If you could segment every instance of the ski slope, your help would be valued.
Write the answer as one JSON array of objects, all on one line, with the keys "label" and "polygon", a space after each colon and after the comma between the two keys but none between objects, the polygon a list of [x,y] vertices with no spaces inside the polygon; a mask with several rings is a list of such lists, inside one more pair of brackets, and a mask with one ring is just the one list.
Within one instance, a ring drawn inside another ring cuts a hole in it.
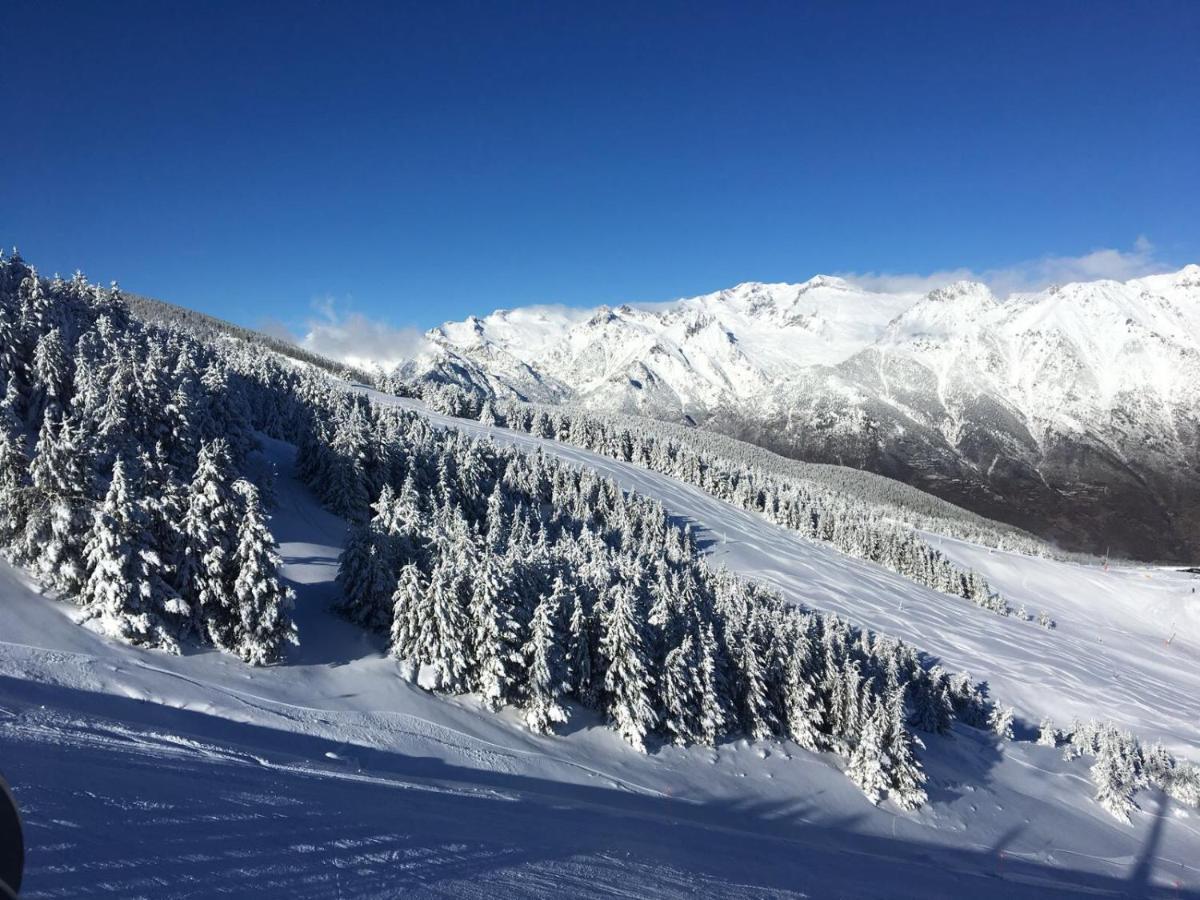
[{"label": "ski slope", "polygon": [[[633,752],[592,715],[577,709],[562,737],[531,736],[511,712],[489,715],[474,699],[431,696],[400,677],[382,642],[329,613],[344,526],[290,476],[294,448],[267,440],[262,463],[278,466],[278,508],[272,525],[297,602],[300,643],[283,666],[253,671],[225,654],[192,649],[179,658],[115,644],[73,623],[74,608],[40,595],[19,573],[0,563],[0,764],[25,812],[30,853],[23,897],[715,896],[963,897],[1200,894],[1200,819],[1156,794],[1143,794],[1132,827],[1120,824],[1092,801],[1085,759],[1065,764],[1056,751],[959,728],[952,739],[933,738],[922,755],[930,780],[930,805],[912,815],[870,805],[828,757],[806,753],[786,742],[732,742],[714,749],[654,747],[648,757]],[[1196,619],[1188,617],[1184,577],[1156,571],[1104,573],[946,544],[985,572],[1015,603],[1037,591],[1061,626],[1050,634],[917,587],[873,566],[848,559],[662,476],[530,437],[428,414],[445,425],[545,448],[660,499],[672,514],[692,520],[713,559],[776,585],[788,597],[897,635],[991,682],[995,694],[1029,719],[1065,705],[1183,745],[1195,742]],[[1141,658],[1166,614],[1178,614],[1178,633],[1163,664]]]},{"label": "ski slope", "polygon": [[1044,609],[1059,623],[1053,631],[983,610],[967,601],[924,588],[874,564],[853,559],[669,477],[558,442],[429,412],[420,402],[371,392],[376,401],[417,409],[438,423],[501,442],[540,447],[546,452],[614,478],[626,490],[659,499],[670,514],[691,524],[714,563],[776,587],[785,598],[819,610],[834,612],[859,625],[897,637],[939,658],[952,671],[966,670],[988,682],[996,699],[1015,707],[1019,717],[1036,726],[1043,716],[1065,725],[1074,717],[1110,719],[1149,741],[1159,739],[1183,757],[1200,757],[1200,597],[1198,576],[1163,568],[1103,568],[1029,557],[989,549],[934,535],[928,538],[956,562],[979,570],[1016,610],[1024,604],[1032,615]]}]

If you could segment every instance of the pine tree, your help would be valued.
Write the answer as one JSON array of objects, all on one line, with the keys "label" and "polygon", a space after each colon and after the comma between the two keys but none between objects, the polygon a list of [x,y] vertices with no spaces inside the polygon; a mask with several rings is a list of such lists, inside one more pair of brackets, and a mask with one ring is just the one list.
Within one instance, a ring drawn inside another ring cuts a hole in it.
[{"label": "pine tree", "polygon": [[857,743],[864,713],[860,708],[860,695],[863,690],[863,680],[860,675],[857,661],[847,655],[840,666],[826,664],[829,677],[828,721],[833,747],[844,753]]},{"label": "pine tree", "polygon": [[725,662],[710,622],[700,632],[698,640],[699,656],[699,666],[697,670],[697,693],[700,704],[700,728],[701,742],[712,747],[718,739],[727,734],[734,719],[733,706],[724,672]]},{"label": "pine tree", "polygon": [[607,664],[604,685],[608,697],[607,710],[618,732],[637,750],[645,752],[644,737],[657,725],[657,716],[650,702],[648,691],[652,683],[645,652],[645,643],[639,627],[636,609],[637,599],[626,583],[615,588],[612,608],[606,619],[601,648]]},{"label": "pine tree", "polygon": [[85,578],[80,597],[86,620],[96,620],[103,633],[137,644],[163,648],[178,652],[178,646],[164,617],[164,604],[172,594],[158,572],[159,561],[150,547],[143,516],[128,487],[123,463],[119,457],[115,463],[109,488],[102,504],[96,511],[94,523],[85,548]]},{"label": "pine tree", "polygon": [[467,619],[463,602],[464,572],[452,554],[446,553],[436,564],[430,576],[425,596],[418,607],[417,626],[417,660],[432,666],[437,671],[439,688],[448,692],[460,693],[468,689],[468,666],[463,637],[466,632]]},{"label": "pine tree", "polygon": [[342,591],[342,600],[338,607],[348,618],[371,630],[386,631],[392,622],[392,599],[396,584],[396,571],[400,561],[398,532],[401,526],[396,517],[395,499],[391,488],[385,485],[373,507],[374,515],[369,521],[351,522],[347,544],[339,558],[338,584]]},{"label": "pine tree", "polygon": [[331,454],[322,495],[325,503],[331,511],[344,518],[357,521],[366,518],[368,505],[367,482],[364,468],[365,454],[365,439],[360,415],[356,412],[344,415],[338,423],[331,447]]},{"label": "pine tree", "polygon": [[199,406],[196,383],[186,366],[176,370],[176,386],[164,411],[165,435],[165,444],[168,456],[173,466],[184,473],[195,468],[200,447]]},{"label": "pine tree", "polygon": [[1037,742],[1038,746],[1057,747],[1060,738],[1060,734],[1059,730],[1050,719],[1046,718],[1041,720],[1039,731],[1039,736]]},{"label": "pine tree", "polygon": [[43,422],[29,471],[31,480],[30,502],[25,531],[18,550],[18,558],[29,563],[36,575],[71,596],[78,594],[83,580],[82,566],[83,546],[89,532],[93,478],[91,454],[80,428],[65,416],[58,424],[49,416]]},{"label": "pine tree", "polygon": [[1107,731],[1100,739],[1095,762],[1091,768],[1091,775],[1096,788],[1096,800],[1115,817],[1129,825],[1131,813],[1136,807],[1133,801],[1135,774],[1127,757],[1122,753],[1115,734]]},{"label": "pine tree", "polygon": [[696,695],[696,674],[699,664],[694,642],[691,635],[684,635],[679,645],[668,653],[664,662],[661,691],[662,707],[662,725],[668,736],[679,746],[705,741],[706,734],[702,720],[703,707],[702,698]]},{"label": "pine tree", "polygon": [[788,737],[807,750],[819,751],[825,742],[820,732],[822,720],[819,698],[805,670],[805,654],[797,647],[788,657],[784,690],[784,722]]},{"label": "pine tree", "polygon": [[416,661],[420,653],[420,633],[424,610],[426,587],[420,571],[414,563],[408,563],[401,568],[393,598],[393,622],[391,632],[391,654],[399,659]]},{"label": "pine tree", "polygon": [[19,404],[19,392],[11,377],[1,383],[4,387],[3,392],[0,396],[0,423],[14,434],[24,434],[24,423]]},{"label": "pine tree", "polygon": [[760,740],[770,736],[774,731],[774,717],[767,698],[767,692],[756,646],[748,628],[740,645],[739,663],[740,677],[738,704],[741,718],[742,729],[751,739]]},{"label": "pine tree", "polygon": [[879,703],[875,702],[865,714],[860,737],[851,755],[846,772],[847,776],[860,788],[872,804],[878,805],[888,785],[887,774],[885,770],[884,745],[886,722],[881,716]]},{"label": "pine tree", "polygon": [[948,734],[953,720],[954,708],[950,695],[946,675],[940,666],[934,666],[929,672],[915,682],[914,702],[916,727],[928,733]]},{"label": "pine tree", "polygon": [[472,641],[477,667],[476,688],[489,708],[495,710],[516,699],[518,678],[523,661],[520,649],[520,627],[513,615],[512,584],[497,555],[485,552],[478,563],[469,590],[468,616],[472,627]]},{"label": "pine tree", "polygon": [[209,641],[220,649],[230,650],[236,645],[236,610],[233,600],[233,583],[237,575],[231,561],[238,542],[239,509],[232,488],[233,481],[227,445],[218,439],[202,446],[199,454],[196,472],[189,487],[184,522],[184,547],[179,572],[179,593],[192,610],[194,627],[201,638]]},{"label": "pine tree", "polygon": [[63,410],[67,401],[68,363],[61,332],[56,326],[38,339],[34,353],[32,370],[33,376],[32,395],[29,414],[31,421],[38,423],[47,409]]},{"label": "pine tree", "polygon": [[274,540],[267,528],[257,490],[250,482],[238,481],[234,487],[241,496],[243,509],[238,531],[238,541],[232,562],[235,575],[232,600],[235,614],[230,644],[231,651],[252,665],[265,665],[281,660],[284,644],[298,644],[295,627],[289,614],[294,602],[293,591],[281,583],[278,571],[280,560],[274,549]]},{"label": "pine tree", "polygon": [[915,754],[916,748],[924,745],[906,728],[904,702],[904,686],[897,685],[887,697],[887,730],[885,738],[885,757],[888,761],[889,796],[901,809],[912,810],[921,807],[928,799],[924,786],[927,778]]},{"label": "pine tree", "polygon": [[[184,545],[183,525],[187,506],[186,488],[178,479],[168,460],[167,452],[160,442],[151,453],[142,452],[137,461],[145,489],[141,504],[146,516],[148,529],[154,547],[162,562],[163,577],[169,585],[177,586]],[[177,597],[173,613],[185,617],[190,611],[182,599]]]},{"label": "pine tree", "polygon": [[1010,707],[996,705],[991,711],[988,722],[989,726],[997,736],[1005,740],[1014,740],[1013,726],[1014,710]]},{"label": "pine tree", "polygon": [[560,576],[555,581],[550,593],[543,595],[535,610],[532,623],[530,639],[524,650],[528,663],[527,694],[525,720],[529,728],[538,733],[550,733],[556,723],[566,722],[568,713],[561,701],[566,685],[566,664],[564,659],[560,620],[568,592]]},{"label": "pine tree", "polygon": [[23,436],[16,425],[0,415],[0,545],[8,544],[23,532],[28,511],[28,492],[26,482],[28,471],[28,461],[25,454]]},{"label": "pine tree", "polygon": [[504,499],[501,482],[498,481],[488,499],[485,515],[485,549],[488,554],[495,555],[503,553],[507,545],[509,537],[508,523],[506,519]]},{"label": "pine tree", "polygon": [[593,655],[594,640],[592,621],[585,611],[583,590],[576,590],[569,626],[569,669],[571,685],[576,699],[585,706],[594,707],[597,701]]}]

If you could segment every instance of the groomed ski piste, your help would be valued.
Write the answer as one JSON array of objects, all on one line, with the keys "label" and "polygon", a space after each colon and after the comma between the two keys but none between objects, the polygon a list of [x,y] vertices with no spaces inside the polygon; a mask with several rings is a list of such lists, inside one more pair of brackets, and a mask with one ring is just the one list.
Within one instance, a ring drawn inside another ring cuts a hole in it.
[{"label": "groomed ski piste", "polygon": [[76,608],[41,594],[24,574],[0,563],[0,761],[24,811],[29,857],[22,897],[766,896],[851,897],[1200,896],[1200,817],[1156,791],[1142,791],[1129,826],[1096,803],[1086,758],[1065,762],[1061,750],[1034,745],[1037,721],[1106,720],[1195,761],[1200,750],[1200,577],[1165,569],[1086,566],[1025,557],[934,537],[950,558],[981,571],[1012,605],[1048,611],[1058,624],[1050,631],[920,587],[869,563],[853,560],[667,477],[557,443],[435,414],[413,401],[371,393],[376,402],[408,405],[447,427],[531,446],[615,478],[623,488],[659,499],[671,515],[691,523],[711,562],[770,584],[791,600],[908,641],[955,671],[968,671],[1018,714],[1015,742],[957,724],[951,737],[930,736],[922,755],[930,802],[916,813],[870,804],[827,755],[809,753],[783,740],[725,742],[715,749],[652,745],[647,756],[633,751],[594,715],[576,707],[561,736],[529,734],[513,711],[489,714],[475,698],[435,696],[404,678],[382,641],[330,612],[344,527],[291,475],[295,448],[266,438],[257,462],[278,470],[273,528],[296,599],[299,645],[282,665],[256,670],[218,652],[190,648],[179,657],[120,645],[75,624]]}]

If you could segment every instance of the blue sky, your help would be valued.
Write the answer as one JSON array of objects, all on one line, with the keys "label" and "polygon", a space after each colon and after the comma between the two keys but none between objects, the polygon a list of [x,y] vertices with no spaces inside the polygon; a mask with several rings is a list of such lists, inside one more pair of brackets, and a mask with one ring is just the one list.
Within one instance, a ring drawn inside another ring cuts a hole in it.
[{"label": "blue sky", "polygon": [[75,270],[251,325],[273,320],[300,328],[318,306],[398,326],[422,326],[500,307],[553,302],[583,305],[672,298],[752,280],[802,280],[815,273],[1036,273],[1057,261],[1112,259],[1117,274],[1200,261],[1200,2],[1146,3],[513,3],[115,3],[18,2],[5,7],[4,138],[0,142],[0,243],[14,245],[45,272]]}]

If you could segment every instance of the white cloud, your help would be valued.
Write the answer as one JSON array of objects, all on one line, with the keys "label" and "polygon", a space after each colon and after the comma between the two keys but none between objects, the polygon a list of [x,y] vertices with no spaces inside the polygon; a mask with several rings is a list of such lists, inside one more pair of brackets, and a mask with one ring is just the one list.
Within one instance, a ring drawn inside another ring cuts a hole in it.
[{"label": "white cloud", "polygon": [[866,289],[887,292],[906,292],[923,293],[959,280],[979,281],[988,285],[996,295],[1003,297],[1012,293],[1039,290],[1052,284],[1109,279],[1122,281],[1172,270],[1171,266],[1157,257],[1152,243],[1140,235],[1129,250],[1104,248],[1078,256],[1047,256],[1014,264],[1010,266],[981,270],[959,268],[926,274],[908,273],[837,273],[842,277]]},{"label": "white cloud", "polygon": [[357,312],[341,309],[346,303],[331,296],[324,296],[313,301],[312,306],[317,315],[306,322],[303,337],[293,337],[298,345],[321,355],[360,367],[378,366],[389,369],[430,349],[421,330],[411,327],[395,327]]}]

